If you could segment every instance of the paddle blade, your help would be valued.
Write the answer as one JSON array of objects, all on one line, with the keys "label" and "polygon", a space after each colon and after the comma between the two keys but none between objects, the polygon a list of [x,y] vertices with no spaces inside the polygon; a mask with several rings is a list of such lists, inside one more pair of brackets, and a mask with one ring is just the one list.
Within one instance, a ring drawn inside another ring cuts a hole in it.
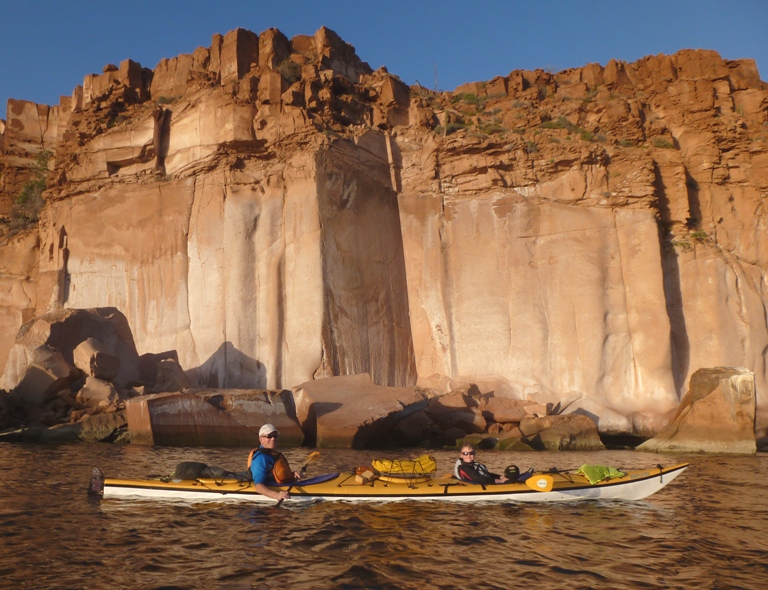
[{"label": "paddle blade", "polygon": [[301,469],[302,473],[305,472],[307,467],[318,460],[320,456],[320,452],[318,451],[314,451],[308,456],[305,463]]},{"label": "paddle blade", "polygon": [[525,480],[526,485],[535,491],[544,492],[548,492],[552,490],[554,482],[552,476],[543,474],[535,474]]}]

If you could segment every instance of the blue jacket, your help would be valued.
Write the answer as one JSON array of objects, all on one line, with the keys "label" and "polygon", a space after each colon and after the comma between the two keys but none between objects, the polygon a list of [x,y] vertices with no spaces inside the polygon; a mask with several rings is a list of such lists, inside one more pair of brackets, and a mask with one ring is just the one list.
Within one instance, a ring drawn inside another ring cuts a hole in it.
[{"label": "blue jacket", "polygon": [[268,485],[275,485],[276,483],[273,474],[273,469],[276,459],[270,452],[262,452],[268,450],[261,446],[254,455],[251,463],[250,470],[252,479],[255,484],[260,483]]}]

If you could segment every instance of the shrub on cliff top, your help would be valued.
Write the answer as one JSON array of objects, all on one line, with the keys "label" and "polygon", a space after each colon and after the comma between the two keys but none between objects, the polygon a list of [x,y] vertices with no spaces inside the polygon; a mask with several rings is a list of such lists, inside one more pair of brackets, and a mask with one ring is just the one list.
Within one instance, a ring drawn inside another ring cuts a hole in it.
[{"label": "shrub on cliff top", "polygon": [[155,101],[158,105],[169,104],[171,104],[181,98],[180,94],[179,96],[174,96],[170,97],[166,96],[158,96]]},{"label": "shrub on cliff top", "polygon": [[478,96],[473,93],[460,93],[451,97],[451,102],[455,105],[460,102],[473,108],[474,106],[475,112],[480,112],[484,110],[485,105],[489,99],[485,96]]},{"label": "shrub on cliff top", "polygon": [[18,228],[24,227],[38,221],[40,212],[44,204],[42,194],[46,187],[46,178],[48,171],[48,165],[53,152],[44,149],[36,155],[34,163],[31,169],[32,176],[23,186],[19,194],[14,200],[11,213],[13,227]]},{"label": "shrub on cliff top", "polygon": [[435,134],[443,136],[446,136],[451,134],[462,129],[466,129],[469,125],[461,121],[451,121],[445,126],[439,125],[434,128]]},{"label": "shrub on cliff top", "polygon": [[652,145],[657,148],[666,149],[674,149],[675,147],[670,141],[665,138],[661,137],[655,137],[652,141]]},{"label": "shrub on cliff top", "polygon": [[290,84],[292,84],[300,80],[302,75],[302,68],[298,63],[290,59],[285,59],[276,68],[283,78]]},{"label": "shrub on cliff top", "polygon": [[560,116],[556,119],[542,122],[540,127],[546,129],[566,129],[571,133],[578,134],[583,141],[593,141],[593,133],[574,124],[564,116]]},{"label": "shrub on cliff top", "polygon": [[572,123],[564,116],[560,116],[556,119],[542,122],[540,127],[547,129],[566,129],[571,130],[576,129],[576,126]]}]

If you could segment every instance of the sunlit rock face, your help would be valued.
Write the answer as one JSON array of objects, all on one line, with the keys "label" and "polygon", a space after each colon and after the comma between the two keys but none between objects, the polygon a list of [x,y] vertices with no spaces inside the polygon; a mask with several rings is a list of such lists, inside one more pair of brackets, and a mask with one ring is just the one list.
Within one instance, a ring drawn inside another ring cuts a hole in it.
[{"label": "sunlit rock face", "polygon": [[[445,203],[439,198],[413,199],[403,205],[406,251],[415,255],[408,258],[409,291],[419,374],[431,385],[437,385],[442,376],[468,381],[484,378],[498,390],[518,398],[577,399],[587,391],[607,408],[621,408],[624,413],[665,413],[676,406],[677,400],[672,374],[669,319],[666,312],[657,227],[651,212],[578,207],[549,203],[533,204],[519,195],[499,191],[491,195]],[[417,246],[432,238],[438,240],[426,252]]]},{"label": "sunlit rock face", "polygon": [[644,442],[637,450],[650,452],[707,452],[741,454],[756,454],[755,429],[755,386],[752,372],[743,368],[717,367],[697,370],[691,377],[689,390],[684,397],[672,421],[655,437]]},{"label": "sunlit rock face", "polygon": [[0,365],[4,366],[10,350],[14,344],[18,330],[22,325],[33,318],[36,302],[39,250],[39,235],[35,232],[7,240],[0,251],[0,324],[2,331],[0,338]]},{"label": "sunlit rock face", "polygon": [[[193,177],[150,185],[130,184],[53,202],[44,219],[51,239],[42,248],[56,252],[60,234],[66,233],[66,283],[60,293],[60,305],[83,308],[89,300],[107,300],[130,315],[136,339],[150,350],[178,350],[180,362],[198,382],[219,387],[264,387],[288,383],[322,374],[371,372],[378,382],[395,385],[415,382],[403,254],[396,196],[392,189],[378,183],[375,174],[345,160],[344,148],[332,147],[315,157],[300,155],[291,159],[290,165],[247,167],[233,171],[200,172]],[[60,273],[54,258],[45,261],[42,275],[52,291]],[[371,165],[383,166],[384,179],[389,182],[388,165],[374,160]]]},{"label": "sunlit rock face", "polygon": [[382,68],[374,72],[333,31],[323,28],[313,36],[286,37],[273,28],[258,35],[241,29],[213,37],[211,45],[160,63],[153,71],[129,60],[91,76],[57,107],[11,101],[2,135],[4,172],[0,208],[5,213],[41,149],[54,150],[40,223],[11,239],[1,250],[0,365],[4,365],[20,323],[51,309],[114,306],[126,313],[139,353],[173,350],[195,385],[222,388],[289,388],[316,378],[367,373],[375,385],[432,387],[442,393],[474,382],[485,393],[554,404],[562,412],[588,414],[604,433],[654,434],[667,423],[700,366],[744,366],[755,373],[758,430],[768,425],[766,280],[768,261],[763,204],[768,190],[768,90],[752,60],[725,61],[712,51],[689,51],[549,73],[521,71],[444,93],[406,85]]}]

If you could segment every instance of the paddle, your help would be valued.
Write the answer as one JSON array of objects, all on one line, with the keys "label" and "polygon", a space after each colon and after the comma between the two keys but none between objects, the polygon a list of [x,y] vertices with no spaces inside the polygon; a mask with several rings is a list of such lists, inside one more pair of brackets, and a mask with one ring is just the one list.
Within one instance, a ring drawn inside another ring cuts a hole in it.
[{"label": "paddle", "polygon": [[[302,476],[306,473],[306,470],[309,465],[315,462],[319,459],[320,455],[320,451],[314,451],[308,456],[304,465],[299,470]],[[280,499],[274,507],[279,507],[285,499]],[[286,491],[289,493],[295,484],[291,484]]]},{"label": "paddle", "polygon": [[535,474],[525,480],[526,485],[532,489],[539,492],[548,492],[552,490],[554,481],[552,476],[544,474]]}]

